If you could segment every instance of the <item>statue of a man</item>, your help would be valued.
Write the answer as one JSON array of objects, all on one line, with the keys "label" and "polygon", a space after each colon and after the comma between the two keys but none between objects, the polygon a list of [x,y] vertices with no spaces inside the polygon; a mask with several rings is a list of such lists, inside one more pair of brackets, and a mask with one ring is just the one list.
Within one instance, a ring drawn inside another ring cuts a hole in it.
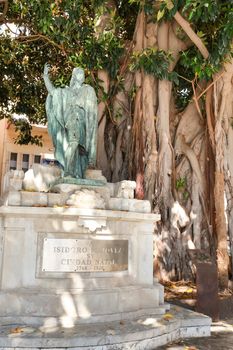
[{"label": "statue of a man", "polygon": [[48,130],[52,138],[55,151],[55,157],[63,167],[64,173],[64,177],[84,178],[86,167],[95,167],[96,159],[96,143],[98,122],[97,117],[97,99],[94,89],[89,85],[83,83],[85,78],[83,69],[79,68],[74,68],[69,87],[61,88],[55,88],[48,76],[50,66],[45,63],[43,77],[48,93],[46,104],[46,111],[48,122]]}]

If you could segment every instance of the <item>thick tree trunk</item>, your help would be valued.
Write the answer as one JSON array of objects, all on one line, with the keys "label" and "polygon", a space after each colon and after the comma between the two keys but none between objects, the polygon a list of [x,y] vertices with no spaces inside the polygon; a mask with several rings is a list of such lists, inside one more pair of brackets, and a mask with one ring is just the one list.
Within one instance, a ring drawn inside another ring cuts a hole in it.
[{"label": "thick tree trunk", "polygon": [[224,288],[228,288],[228,272],[229,258],[227,248],[227,232],[225,212],[224,203],[224,174],[216,171],[215,174],[215,186],[214,190],[215,200],[216,219],[217,245],[217,259],[218,265],[219,281],[220,287]]},{"label": "thick tree trunk", "polygon": [[[111,179],[111,172],[109,167],[109,163],[105,147],[105,130],[107,122],[106,110],[107,108],[107,102],[103,100],[103,95],[102,91],[99,91],[99,95],[98,97],[100,101],[98,107],[98,127],[97,150],[97,167],[102,170],[104,176],[110,181]],[[97,38],[102,35],[108,26],[111,21],[111,17],[108,9],[115,9],[115,4],[114,0],[108,0],[107,5],[107,10],[95,19],[95,35]],[[98,70],[98,79],[103,90],[104,94],[108,94],[110,86],[110,80],[108,72],[103,70]]]},{"label": "thick tree trunk", "polygon": [[[104,176],[109,180],[111,176],[110,173],[109,165],[105,148],[105,141],[104,143],[105,138],[106,116],[106,107],[105,102],[101,101],[98,107],[98,116],[99,120],[98,127],[98,136],[97,141],[98,139],[97,148],[97,167],[102,170]],[[99,71],[98,74],[98,78],[101,82],[101,84],[105,93],[108,93],[109,89],[109,85],[110,83],[108,73],[105,71]],[[102,94],[100,94],[99,99],[101,100],[102,96]]]},{"label": "thick tree trunk", "polygon": [[[222,72],[220,73],[222,78],[217,80],[214,86],[214,103],[215,125],[215,162],[216,166],[215,177],[215,186],[214,190],[215,200],[215,206],[217,246],[217,258],[220,288],[228,288],[228,268],[229,264],[228,247],[228,237],[226,220],[225,205],[224,201],[225,199],[225,184],[224,179],[226,178],[225,173],[226,171],[230,171],[231,167],[227,165],[226,158],[227,140],[226,136],[230,126],[232,115],[232,109],[228,109],[231,105],[230,101],[232,101],[232,88],[233,66],[233,61],[226,63]],[[231,179],[233,174],[230,174]]]},{"label": "thick tree trunk", "polygon": [[[172,184],[171,182],[173,169],[172,168],[173,150],[171,142],[170,133],[170,111],[171,89],[171,83],[167,80],[160,80],[158,87],[158,100],[159,102],[157,116],[158,117],[157,124],[157,129],[159,145],[159,178],[158,185],[160,189],[159,201],[162,217],[165,223],[169,218],[169,211],[172,206],[173,202],[172,191]],[[169,24],[164,22],[163,22],[158,29],[158,48],[167,52],[169,49]]]},{"label": "thick tree trunk", "polygon": [[[132,132],[132,146],[131,153],[130,174],[136,181],[136,189],[135,194],[137,199],[144,199],[144,168],[143,155],[144,151],[143,132],[143,105],[142,100],[143,96],[142,87],[144,72],[142,71],[137,71],[135,74],[135,84],[136,92],[134,110]],[[134,51],[139,52],[144,49],[145,39],[145,14],[142,10],[138,16],[135,31],[135,40]]]},{"label": "thick tree trunk", "polygon": [[111,182],[117,182],[129,178],[129,171],[128,167],[129,163],[129,157],[131,141],[131,130],[132,122],[130,97],[130,90],[132,89],[133,81],[133,75],[130,73],[126,73],[124,81],[124,88],[119,91],[116,95],[113,102],[113,112],[115,136],[116,139],[115,144],[115,153],[114,162],[112,165],[112,173]]},{"label": "thick tree trunk", "polygon": [[[145,194],[146,198],[153,202],[155,198],[155,190],[158,162],[157,141],[155,127],[156,115],[156,111],[158,107],[157,84],[158,86],[156,79],[152,76],[144,75],[142,85],[143,97],[143,129],[145,142],[144,157],[144,182]],[[157,44],[157,25],[147,20],[145,32],[145,47],[155,47]]]},{"label": "thick tree trunk", "polygon": [[[232,160],[233,150],[233,129],[231,125],[229,126],[227,138],[228,139],[227,150],[227,168],[225,172],[225,178],[227,186],[226,189],[227,189],[226,193],[227,205],[228,226],[229,240],[229,246],[231,258],[231,264],[230,268],[231,280],[233,280],[233,175],[233,164]],[[230,106],[229,104],[230,110],[230,115],[232,115],[233,113],[233,108],[232,103]],[[233,97],[233,86],[232,84],[231,90],[231,94]]]},{"label": "thick tree trunk", "polygon": [[145,141],[144,161],[145,165],[145,179],[144,177],[145,185],[145,192],[146,198],[153,202],[154,198],[156,180],[157,170],[157,162],[158,158],[157,149],[157,144],[155,128],[155,112],[156,104],[155,100],[156,92],[156,84],[154,78],[147,75],[143,79],[143,113],[144,117],[143,119],[144,123],[143,126]]},{"label": "thick tree trunk", "polygon": [[[225,64],[223,69],[217,77],[221,76],[214,85],[214,104],[215,126],[215,145],[216,149],[215,156],[215,162],[216,166],[214,196],[215,194],[215,211],[217,246],[217,257],[220,287],[224,288],[228,288],[228,269],[229,261],[227,240],[228,240],[225,206],[226,191],[225,182],[230,177],[231,182],[233,177],[231,162],[227,156],[227,149],[232,142],[231,138],[232,133],[228,132],[231,127],[232,119],[232,88],[233,66],[233,61],[231,58],[231,61]],[[226,136],[230,137],[228,140]]]}]

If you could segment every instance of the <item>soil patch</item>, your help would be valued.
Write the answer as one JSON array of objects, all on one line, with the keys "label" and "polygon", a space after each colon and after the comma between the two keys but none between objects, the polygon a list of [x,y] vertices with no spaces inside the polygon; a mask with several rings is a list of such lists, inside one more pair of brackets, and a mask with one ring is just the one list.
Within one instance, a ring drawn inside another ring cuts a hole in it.
[{"label": "soil patch", "polygon": [[[193,282],[181,281],[175,282],[159,281],[164,286],[165,292],[164,297],[165,295],[165,301],[169,303],[184,307],[196,311],[196,303],[197,291],[196,286]],[[233,313],[233,290],[229,289],[223,291],[219,291],[218,295],[219,299],[219,318],[223,320],[232,317]]]}]

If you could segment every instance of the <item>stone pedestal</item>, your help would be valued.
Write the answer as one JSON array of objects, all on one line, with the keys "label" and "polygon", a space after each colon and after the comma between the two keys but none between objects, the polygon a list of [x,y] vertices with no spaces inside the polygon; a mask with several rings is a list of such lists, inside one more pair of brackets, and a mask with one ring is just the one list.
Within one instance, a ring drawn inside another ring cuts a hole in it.
[{"label": "stone pedestal", "polygon": [[1,281],[0,304],[1,316],[8,320],[31,322],[32,318],[34,324],[43,324],[47,318],[53,317],[61,325],[83,322],[91,322],[121,319],[152,312],[159,314],[165,313],[162,289],[153,285],[153,224],[159,219],[158,215],[150,214],[71,208],[0,207],[1,221],[1,238],[4,245],[1,261]]},{"label": "stone pedestal", "polygon": [[[84,350],[153,349],[172,340],[188,336],[205,336],[210,334],[210,318],[198,314],[176,309],[169,311],[168,319],[165,313],[171,307],[164,303],[163,287],[153,279],[153,238],[154,226],[161,216],[151,213],[150,201],[134,200],[135,183],[127,181],[115,184],[106,184],[98,171],[86,175],[91,179],[77,184],[59,184],[55,190],[59,193],[23,191],[12,183],[5,194],[4,205],[0,209],[0,348],[7,350],[18,348],[51,350],[55,349]],[[101,180],[101,186],[97,186],[97,182]]]}]

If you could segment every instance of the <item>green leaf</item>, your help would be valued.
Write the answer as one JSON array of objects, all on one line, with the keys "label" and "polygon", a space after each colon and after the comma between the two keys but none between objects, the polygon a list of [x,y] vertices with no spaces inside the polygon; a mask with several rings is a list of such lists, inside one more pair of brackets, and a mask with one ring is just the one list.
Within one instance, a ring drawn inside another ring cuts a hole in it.
[{"label": "green leaf", "polygon": [[160,21],[163,17],[165,13],[165,12],[164,8],[163,10],[159,11],[161,10],[158,11],[157,16],[157,21]]},{"label": "green leaf", "polygon": [[173,1],[171,0],[165,0],[167,8],[169,9],[167,10],[172,10],[174,6]]}]

